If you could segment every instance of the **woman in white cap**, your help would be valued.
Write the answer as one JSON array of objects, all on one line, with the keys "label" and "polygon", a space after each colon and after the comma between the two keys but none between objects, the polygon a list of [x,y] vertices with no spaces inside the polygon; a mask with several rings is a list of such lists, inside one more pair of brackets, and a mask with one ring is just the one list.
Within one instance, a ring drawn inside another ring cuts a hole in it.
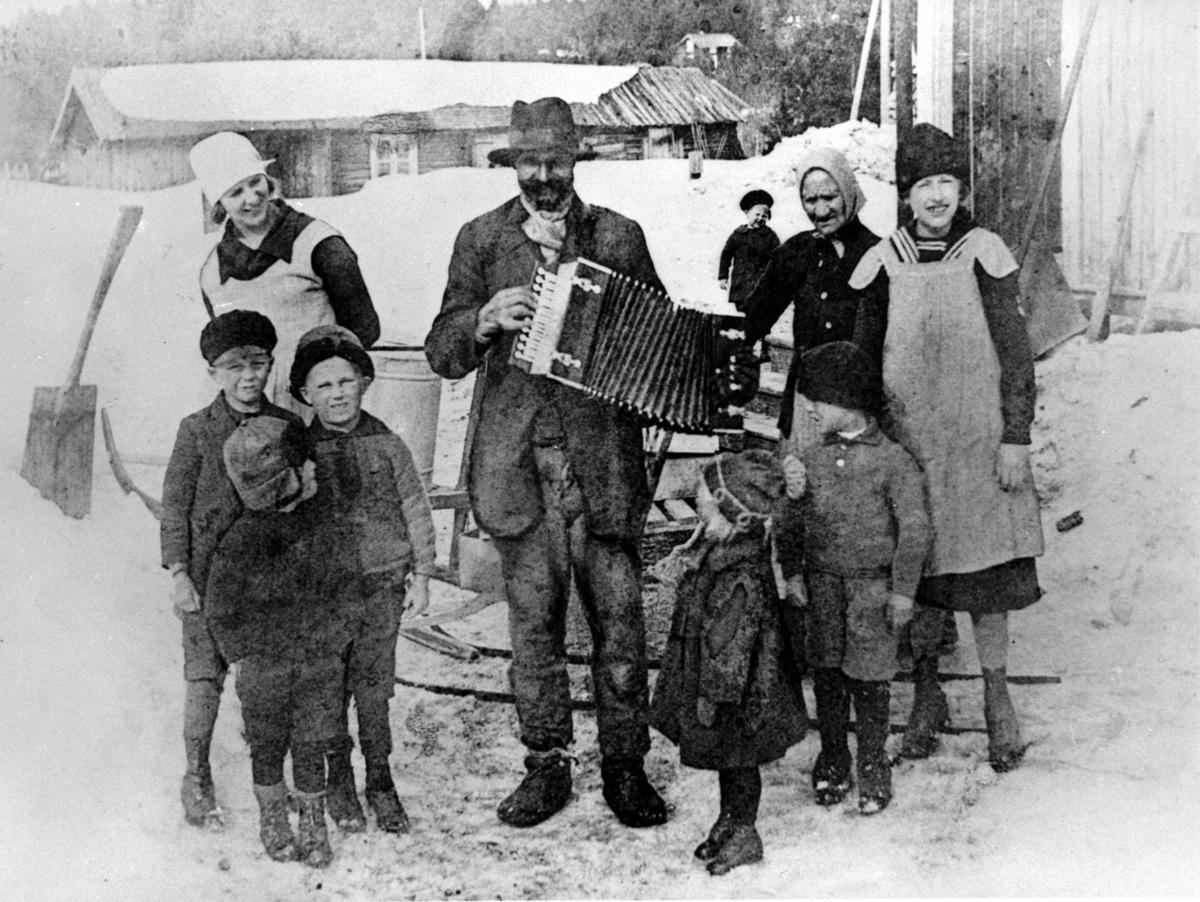
[{"label": "woman in white cap", "polygon": [[289,393],[288,376],[298,337],[314,326],[333,323],[349,328],[368,349],[379,338],[379,320],[353,251],[337,229],[294,209],[281,199],[277,181],[265,172],[267,164],[247,138],[233,132],[220,132],[198,142],[189,152],[189,160],[209,204],[213,222],[226,225],[223,236],[205,260],[200,272],[200,292],[211,317],[235,308],[255,310],[267,316],[275,326],[279,339],[267,394],[274,403],[293,409],[299,407]]}]

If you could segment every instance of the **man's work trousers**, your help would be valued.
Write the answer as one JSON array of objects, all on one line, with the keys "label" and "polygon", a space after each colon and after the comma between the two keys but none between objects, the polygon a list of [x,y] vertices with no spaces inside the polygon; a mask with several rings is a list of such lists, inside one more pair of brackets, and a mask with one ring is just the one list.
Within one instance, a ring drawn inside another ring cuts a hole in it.
[{"label": "man's work trousers", "polygon": [[636,540],[602,539],[588,533],[578,497],[556,449],[536,449],[547,516],[520,538],[493,538],[500,556],[509,606],[509,622],[513,656],[510,676],[523,743],[536,752],[569,745],[573,738],[571,699],[566,660],[566,621],[573,572],[592,640],[592,678],[601,753],[604,757],[642,757],[649,750],[647,669],[639,558]]}]

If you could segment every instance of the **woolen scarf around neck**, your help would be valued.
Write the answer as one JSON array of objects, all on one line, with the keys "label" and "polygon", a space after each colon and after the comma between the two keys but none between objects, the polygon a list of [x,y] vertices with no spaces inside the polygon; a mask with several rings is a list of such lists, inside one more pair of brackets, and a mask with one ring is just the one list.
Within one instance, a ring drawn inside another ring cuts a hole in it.
[{"label": "woolen scarf around neck", "polygon": [[521,203],[530,216],[522,225],[523,232],[537,244],[547,264],[553,265],[558,262],[559,254],[565,242],[566,236],[566,216],[570,206],[570,200],[561,210],[547,211],[535,209],[522,194]]}]

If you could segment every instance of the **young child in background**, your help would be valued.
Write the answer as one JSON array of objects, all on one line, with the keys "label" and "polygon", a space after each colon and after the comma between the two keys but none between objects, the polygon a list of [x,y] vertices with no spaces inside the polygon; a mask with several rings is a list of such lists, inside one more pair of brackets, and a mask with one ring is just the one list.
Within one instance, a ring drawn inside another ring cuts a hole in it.
[{"label": "young child in background", "polygon": [[718,277],[720,287],[728,292],[729,301],[741,311],[745,301],[753,291],[772,254],[780,245],[780,240],[769,224],[773,202],[772,196],[764,189],[752,189],[741,198],[740,207],[746,218],[746,223],[736,228],[727,239],[720,255]]},{"label": "young child in background", "polygon": [[916,589],[932,539],[922,471],[909,453],[882,433],[874,417],[882,402],[882,381],[876,364],[851,342],[832,342],[807,351],[801,358],[797,389],[807,400],[808,414],[824,437],[824,443],[785,463],[790,489],[802,475],[798,528],[782,531],[802,543],[797,547],[778,547],[786,572],[801,562],[806,593],[793,589],[789,594],[808,604],[807,655],[812,668],[821,748],[811,776],[818,803],[827,806],[839,803],[849,790],[851,760],[847,737],[851,698],[855,709],[860,813],[870,815],[885,809],[892,797],[890,765],[885,746],[889,728],[890,682],[897,668],[897,633],[911,617]]},{"label": "young child in background", "polygon": [[[225,658],[238,664],[236,686],[250,748],[254,790],[260,809],[260,838],[269,856],[278,861],[300,859],[309,866],[324,867],[333,860],[325,822],[325,750],[338,744],[345,728],[342,711],[344,689],[342,659],[362,614],[353,549],[339,525],[315,500],[316,480],[307,431],[301,423],[257,416],[239,425],[224,444],[224,459],[229,476],[246,508],[222,538],[214,552],[205,601],[211,630]],[[292,834],[282,767],[290,748],[299,812],[299,836]]]},{"label": "young child in background", "polygon": [[[301,337],[289,377],[293,395],[316,411],[309,430],[316,450],[320,499],[348,529],[355,545],[365,601],[365,616],[348,649],[343,717],[347,718],[350,698],[355,702],[360,745],[366,764],[365,793],[379,829],[401,834],[409,829],[408,817],[397,795],[388,760],[393,748],[388,704],[394,693],[396,646],[401,613],[420,614],[428,605],[428,583],[435,564],[435,535],[429,503],[410,452],[403,440],[360,405],[374,375],[373,362],[353,333],[343,327],[328,325],[314,328]],[[329,811],[339,827],[350,832],[361,831],[367,823],[357,796],[348,731],[343,747],[330,752]]]},{"label": "young child in background", "polygon": [[693,538],[670,555],[685,571],[677,584],[675,610],[651,709],[651,724],[679,747],[682,765],[718,771],[721,813],[695,854],[713,875],[721,875],[738,866],[762,860],[764,850],[755,826],[762,787],[759,766],[782,757],[790,746],[804,738],[807,720],[804,701],[786,649],[771,561],[768,520],[785,494],[780,466],[771,453],[758,451],[719,455],[704,465],[695,503],[702,522]]},{"label": "young child in background", "polygon": [[268,402],[264,394],[277,337],[271,321],[255,311],[233,310],[208,322],[200,335],[200,350],[220,391],[209,406],[185,418],[180,425],[165,476],[160,537],[163,566],[171,572],[173,607],[182,624],[185,681],[184,734],[187,767],[180,792],[188,824],[219,826],[222,818],[213,787],[209,755],[227,663],[214,643],[201,608],[212,554],[219,540],[243,508],[226,472],[222,449],[227,438],[244,419],[258,415],[302,424],[297,416]]}]

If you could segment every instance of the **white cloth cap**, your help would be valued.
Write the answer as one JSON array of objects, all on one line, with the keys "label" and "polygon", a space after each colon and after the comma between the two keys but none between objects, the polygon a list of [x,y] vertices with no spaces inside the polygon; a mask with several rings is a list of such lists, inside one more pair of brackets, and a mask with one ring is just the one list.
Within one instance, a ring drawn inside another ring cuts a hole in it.
[{"label": "white cloth cap", "polygon": [[196,143],[189,152],[189,162],[200,184],[201,189],[208,202],[215,205],[221,196],[242,180],[255,175],[266,174],[266,166],[274,160],[262,159],[250,141],[242,135],[231,132],[219,132]]}]

